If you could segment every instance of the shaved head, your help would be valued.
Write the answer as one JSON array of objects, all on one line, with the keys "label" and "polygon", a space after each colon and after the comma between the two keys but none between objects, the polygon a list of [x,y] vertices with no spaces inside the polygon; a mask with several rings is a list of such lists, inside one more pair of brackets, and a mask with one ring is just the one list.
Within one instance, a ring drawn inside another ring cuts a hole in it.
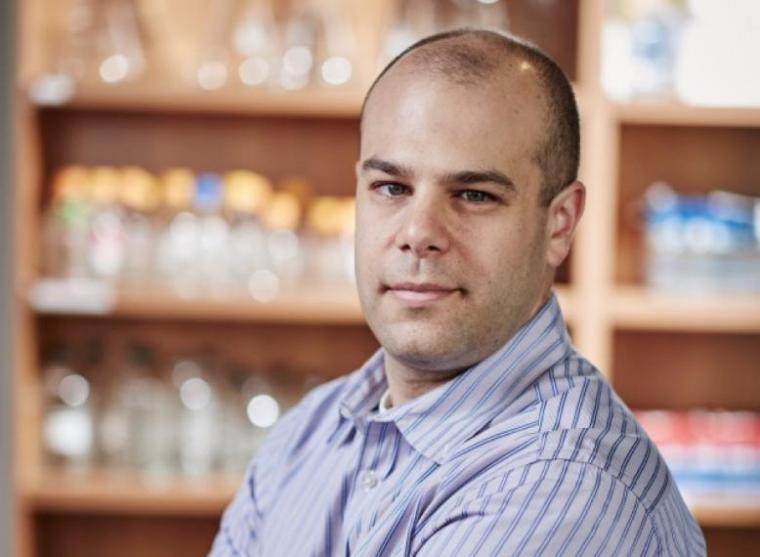
[{"label": "shaved head", "polygon": [[567,77],[555,62],[536,47],[509,36],[494,31],[462,29],[433,35],[419,41],[402,52],[387,65],[375,80],[366,95],[362,109],[362,117],[376,87],[388,74],[403,71],[413,78],[419,76],[439,78],[458,86],[471,87],[503,83],[518,71],[530,71],[534,74],[541,92],[545,115],[543,132],[533,151],[533,158],[542,173],[541,205],[548,205],[558,192],[577,179],[580,154],[579,116],[573,90]]}]

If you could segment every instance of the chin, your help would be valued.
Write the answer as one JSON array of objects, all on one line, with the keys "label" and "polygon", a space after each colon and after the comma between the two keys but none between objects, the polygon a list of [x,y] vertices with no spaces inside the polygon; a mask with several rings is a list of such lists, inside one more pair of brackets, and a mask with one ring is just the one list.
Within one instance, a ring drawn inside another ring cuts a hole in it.
[{"label": "chin", "polygon": [[382,333],[376,336],[383,347],[390,355],[408,367],[424,371],[437,372],[445,372],[466,367],[472,362],[463,362],[463,354],[473,353],[465,346],[457,346],[454,339],[437,331],[411,331],[401,328],[395,331]]}]

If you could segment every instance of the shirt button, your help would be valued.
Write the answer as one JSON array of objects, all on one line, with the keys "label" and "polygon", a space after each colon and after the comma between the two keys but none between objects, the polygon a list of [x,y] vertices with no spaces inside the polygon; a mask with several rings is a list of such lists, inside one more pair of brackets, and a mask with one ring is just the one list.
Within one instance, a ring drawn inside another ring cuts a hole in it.
[{"label": "shirt button", "polygon": [[377,475],[371,470],[362,473],[361,484],[362,488],[366,491],[370,491],[376,487],[378,483]]}]

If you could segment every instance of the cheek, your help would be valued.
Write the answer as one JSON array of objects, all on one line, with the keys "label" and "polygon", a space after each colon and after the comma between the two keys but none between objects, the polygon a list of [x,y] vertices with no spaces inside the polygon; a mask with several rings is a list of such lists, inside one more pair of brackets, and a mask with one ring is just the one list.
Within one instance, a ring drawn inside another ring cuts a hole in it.
[{"label": "cheek", "polygon": [[379,265],[379,258],[381,251],[382,239],[385,232],[378,224],[378,220],[371,209],[357,207],[355,238],[355,264],[358,277],[368,272]]},{"label": "cheek", "polygon": [[525,282],[535,276],[541,257],[541,243],[537,237],[536,229],[532,226],[513,226],[505,228],[504,225],[474,233],[470,231],[468,240],[461,250],[464,266],[472,277],[479,276],[486,278],[490,289],[497,289],[512,285],[517,281]]},{"label": "cheek", "polygon": [[355,227],[355,234],[357,250],[357,256],[361,255],[369,257],[378,256],[382,247],[388,245],[392,238],[394,222],[393,212],[375,203],[366,201],[357,203]]}]

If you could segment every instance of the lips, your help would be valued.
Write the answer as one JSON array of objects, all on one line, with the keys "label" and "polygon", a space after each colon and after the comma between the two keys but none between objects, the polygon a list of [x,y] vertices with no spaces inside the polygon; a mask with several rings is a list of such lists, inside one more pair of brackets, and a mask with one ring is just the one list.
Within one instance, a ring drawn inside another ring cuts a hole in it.
[{"label": "lips", "polygon": [[406,282],[393,284],[383,288],[384,292],[389,294],[399,301],[407,305],[417,307],[427,305],[444,299],[458,292],[461,292],[461,289],[435,283],[419,283]]}]

